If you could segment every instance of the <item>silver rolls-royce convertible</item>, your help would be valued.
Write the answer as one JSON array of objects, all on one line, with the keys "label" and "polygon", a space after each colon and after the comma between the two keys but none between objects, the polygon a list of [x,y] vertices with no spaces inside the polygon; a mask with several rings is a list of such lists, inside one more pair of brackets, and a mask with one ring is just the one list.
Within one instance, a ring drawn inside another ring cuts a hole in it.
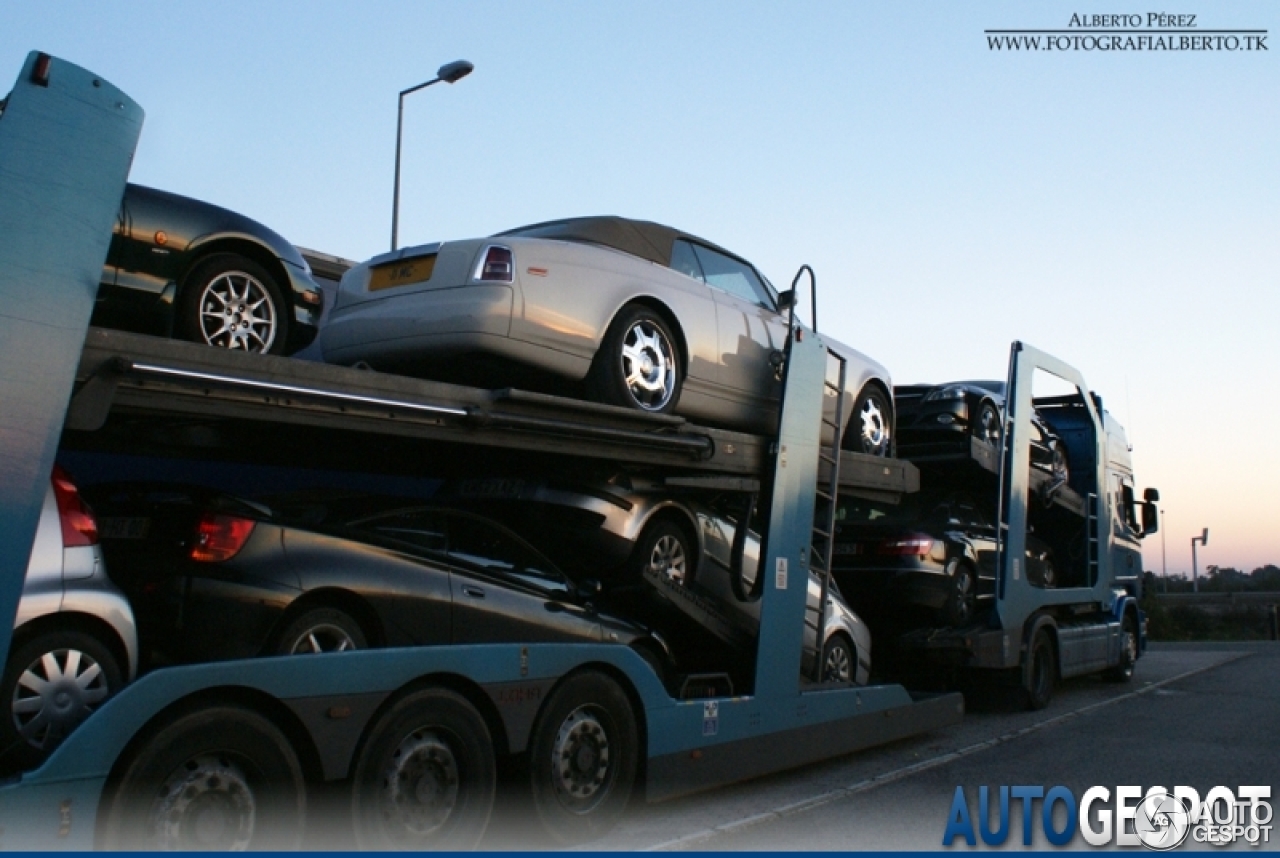
[{"label": "silver rolls-royce convertible", "polygon": [[[381,255],[351,269],[343,278],[330,318],[320,334],[324,360],[462,383],[514,386],[536,377],[574,383],[590,399],[657,413],[672,413],[737,430],[762,433],[775,431],[780,384],[776,367],[786,341],[791,292],[779,294],[749,262],[703,239],[651,222],[603,216],[553,221],[514,229],[491,237],[422,245]],[[834,342],[832,347],[848,360],[844,448],[882,456],[892,455],[892,390],[886,368],[854,350]]]}]

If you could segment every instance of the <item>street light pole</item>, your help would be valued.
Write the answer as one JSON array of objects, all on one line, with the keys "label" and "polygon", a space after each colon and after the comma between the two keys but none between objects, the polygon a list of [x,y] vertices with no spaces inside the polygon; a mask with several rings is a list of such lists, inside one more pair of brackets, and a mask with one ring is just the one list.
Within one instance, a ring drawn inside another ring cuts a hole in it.
[{"label": "street light pole", "polygon": [[1202,546],[1207,546],[1208,529],[1204,527],[1202,535],[1191,537],[1191,546],[1193,554],[1193,592],[1198,593],[1198,572],[1196,547],[1197,541]]},{"label": "street light pole", "polygon": [[1167,531],[1165,519],[1165,511],[1163,507],[1160,509],[1162,548],[1162,577],[1164,594],[1168,594],[1167,575],[1167,554],[1166,535]]},{"label": "street light pole", "polygon": [[441,66],[435,78],[399,92],[396,138],[391,245],[391,251],[398,249],[398,218],[400,194],[400,172],[402,141],[403,105],[405,96],[442,81],[451,84],[468,75],[474,68],[473,64],[464,60],[459,60]]}]

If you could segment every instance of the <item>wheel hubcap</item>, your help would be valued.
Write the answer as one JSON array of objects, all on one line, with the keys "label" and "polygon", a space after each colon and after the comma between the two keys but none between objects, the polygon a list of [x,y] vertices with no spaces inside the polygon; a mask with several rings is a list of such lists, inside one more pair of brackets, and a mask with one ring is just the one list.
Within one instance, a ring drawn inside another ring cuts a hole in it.
[{"label": "wheel hubcap", "polygon": [[243,770],[229,759],[216,755],[204,755],[190,760],[169,775],[152,805],[150,817],[157,848],[165,850],[210,850],[243,851],[250,846],[256,822],[256,804],[254,792]]},{"label": "wheel hubcap", "polygon": [[350,635],[344,629],[332,624],[320,624],[309,629],[297,638],[289,651],[292,654],[304,654],[334,652],[353,650],[357,648]]},{"label": "wheel hubcap", "polygon": [[392,754],[381,776],[382,786],[379,814],[387,833],[394,839],[422,839],[437,833],[449,820],[458,803],[460,780],[458,764],[450,746],[430,729],[421,729],[407,736]]},{"label": "wheel hubcap", "polygon": [[566,808],[576,813],[586,813],[596,807],[608,793],[610,774],[610,746],[608,736],[597,715],[586,705],[573,711],[565,720],[558,731],[552,752],[553,784],[557,797]]},{"label": "wheel hubcap", "polygon": [[677,371],[673,348],[662,330],[650,321],[638,321],[628,331],[623,343],[621,358],[624,379],[631,397],[640,408],[652,411],[660,411],[669,404],[674,394]]},{"label": "wheel hubcap", "polygon": [[849,652],[842,645],[833,645],[827,654],[824,666],[824,681],[831,682],[849,683],[852,679],[852,666]]},{"label": "wheel hubcap", "polygon": [[677,584],[684,584],[687,576],[687,561],[684,547],[676,537],[667,535],[658,539],[654,545],[650,556],[649,569],[654,572],[665,576]]},{"label": "wheel hubcap", "polygon": [[100,665],[86,653],[75,649],[63,649],[45,653],[29,665],[18,678],[11,701],[11,710],[14,727],[29,745],[38,749],[52,748],[109,696],[110,689]]},{"label": "wheel hubcap", "polygon": [[988,405],[983,407],[980,415],[978,431],[978,436],[989,444],[999,444],[1001,430],[1000,419],[994,408]]},{"label": "wheel hubcap", "polygon": [[276,310],[264,285],[254,277],[244,272],[232,271],[220,275],[205,287],[200,300],[200,328],[205,341],[210,345],[253,352],[267,352],[274,343],[278,328]]},{"label": "wheel hubcap", "polygon": [[888,422],[882,408],[875,398],[868,398],[865,402],[860,414],[861,426],[861,436],[863,452],[871,455],[882,456],[888,456],[890,438]]}]

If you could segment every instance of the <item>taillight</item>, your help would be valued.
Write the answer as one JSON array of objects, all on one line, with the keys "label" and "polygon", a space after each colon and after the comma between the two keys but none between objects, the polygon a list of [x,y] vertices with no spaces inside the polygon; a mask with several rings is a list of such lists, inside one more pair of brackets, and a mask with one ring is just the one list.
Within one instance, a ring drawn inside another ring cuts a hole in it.
[{"label": "taillight", "polygon": [[206,513],[201,519],[197,527],[196,540],[191,552],[191,559],[203,562],[221,562],[234,557],[242,548],[252,533],[256,523],[252,520],[231,516]]},{"label": "taillight", "polygon": [[923,556],[929,554],[933,546],[934,540],[926,534],[908,534],[901,537],[881,542],[877,547],[877,553],[881,555],[900,556]]},{"label": "taillight", "polygon": [[61,526],[64,547],[90,546],[99,543],[98,528],[92,511],[82,499],[69,474],[59,466],[55,465],[52,476],[52,485],[54,490]]},{"label": "taillight", "polygon": [[501,246],[493,245],[486,248],[485,254],[477,268],[475,278],[480,281],[509,283],[513,282],[514,261],[512,251],[508,248]]}]

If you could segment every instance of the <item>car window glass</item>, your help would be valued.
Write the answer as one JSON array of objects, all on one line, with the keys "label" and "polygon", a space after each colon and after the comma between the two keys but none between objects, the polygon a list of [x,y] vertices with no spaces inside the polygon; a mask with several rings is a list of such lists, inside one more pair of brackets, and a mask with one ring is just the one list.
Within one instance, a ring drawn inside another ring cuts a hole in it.
[{"label": "car window glass", "polygon": [[712,286],[747,301],[770,309],[774,309],[771,299],[765,287],[755,272],[749,265],[703,246],[691,245],[695,253],[707,283]]},{"label": "car window glass", "polygon": [[676,240],[674,243],[670,267],[677,272],[698,280],[705,282],[701,267],[690,243],[683,240]]},{"label": "car window glass", "polygon": [[353,529],[378,537],[433,552],[444,552],[447,547],[445,524],[442,513],[437,510],[405,510],[360,520],[351,524]]},{"label": "car window glass", "polygon": [[449,517],[449,543],[447,553],[450,559],[464,565],[557,595],[563,595],[569,592],[568,582],[549,562],[525,545],[490,522],[468,516],[454,515]]}]

